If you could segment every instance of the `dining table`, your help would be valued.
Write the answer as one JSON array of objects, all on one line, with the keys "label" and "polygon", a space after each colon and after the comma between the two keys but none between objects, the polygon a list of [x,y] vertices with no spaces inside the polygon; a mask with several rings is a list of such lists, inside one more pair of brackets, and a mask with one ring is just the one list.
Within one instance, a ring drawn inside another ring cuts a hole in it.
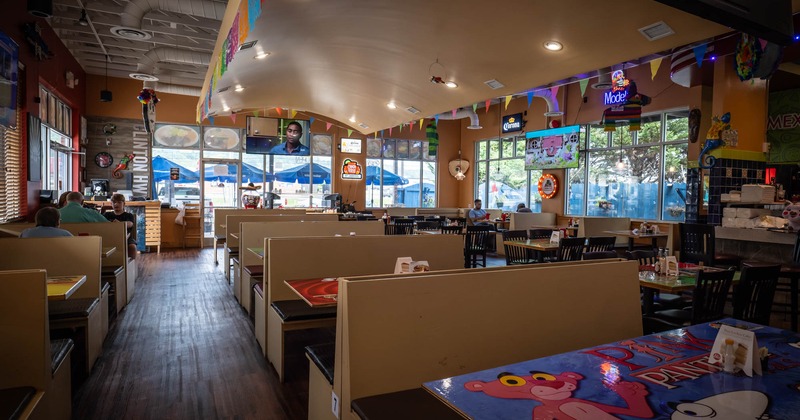
[{"label": "dining table", "polygon": [[48,276],[46,285],[48,300],[52,301],[59,300],[65,300],[72,296],[86,281],[87,277],[84,275],[68,275],[66,276]]},{"label": "dining table", "polygon": [[[700,324],[651,335],[624,339],[610,343],[423,383],[424,388],[452,410],[469,419],[653,418],[776,419],[797,418],[800,411],[799,385],[800,371],[800,336],[790,331],[727,318],[716,322]],[[757,350],[755,363],[761,363],[763,374],[748,376],[741,372],[724,372],[722,363],[710,354],[721,324],[743,331],[752,331],[765,356],[762,360]]]},{"label": "dining table", "polygon": [[631,251],[634,249],[635,241],[637,239],[651,239],[652,248],[658,248],[658,238],[668,238],[668,233],[656,232],[658,233],[643,233],[639,232],[635,233],[631,230],[610,230],[602,232],[609,234],[620,237],[624,237],[628,239],[628,250]]},{"label": "dining table", "polygon": [[[677,275],[669,275],[662,273],[656,273],[651,265],[645,265],[640,267],[639,276],[639,284],[642,289],[642,301],[644,314],[649,315],[654,315],[654,305],[655,295],[657,291],[675,294],[685,291],[690,291],[695,289],[696,285],[697,270],[716,271],[724,271],[724,269],[713,267],[702,267],[694,264],[684,263],[679,263],[679,270]],[[734,276],[734,282],[738,282],[741,272],[737,272]]]},{"label": "dining table", "polygon": [[334,277],[329,278],[318,278],[290,280],[285,280],[284,283],[312,308],[336,306],[338,294],[338,279]]}]

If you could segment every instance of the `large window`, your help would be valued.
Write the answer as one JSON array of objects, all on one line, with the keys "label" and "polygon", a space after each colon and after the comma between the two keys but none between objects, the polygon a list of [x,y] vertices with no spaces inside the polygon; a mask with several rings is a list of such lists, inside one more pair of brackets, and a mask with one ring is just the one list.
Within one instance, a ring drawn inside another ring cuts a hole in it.
[{"label": "large window", "polygon": [[538,193],[536,186],[542,173],[540,170],[528,171],[524,170],[525,138],[521,136],[480,141],[476,145],[476,178],[475,197],[483,200],[484,208],[499,209],[514,211],[519,203],[524,203],[535,212],[541,212],[541,198]]},{"label": "large window", "polygon": [[611,132],[605,132],[602,125],[589,125],[585,131],[587,135],[581,144],[586,146],[581,156],[579,168],[567,170],[566,214],[573,215],[620,217],[673,221],[684,221],[686,182],[686,161],[688,142],[688,110],[643,116],[640,131],[630,132],[627,126],[621,126]]},{"label": "large window", "polygon": [[[22,147],[20,135],[20,112],[17,113],[16,129],[8,128],[0,125],[0,223],[4,223],[12,221],[22,216],[22,185],[20,181],[22,177],[21,168],[20,154]],[[17,110],[19,106],[20,99],[18,94],[18,99]]]},{"label": "large window", "polygon": [[74,151],[72,143],[72,109],[44,87],[40,85],[40,91],[41,143],[43,153],[42,164],[43,177],[42,181],[43,189],[57,190],[58,194],[71,190],[73,176],[72,155]]},{"label": "large window", "polygon": [[428,141],[396,139],[382,139],[368,138],[367,142],[366,195],[366,207],[370,208],[383,207],[436,207],[436,176],[437,170],[436,156],[430,154]]}]

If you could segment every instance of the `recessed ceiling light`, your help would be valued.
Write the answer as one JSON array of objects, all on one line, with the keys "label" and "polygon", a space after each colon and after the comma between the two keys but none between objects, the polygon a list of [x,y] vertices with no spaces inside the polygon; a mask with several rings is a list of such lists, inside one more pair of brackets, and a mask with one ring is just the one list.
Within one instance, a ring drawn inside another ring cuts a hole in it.
[{"label": "recessed ceiling light", "polygon": [[356,122],[356,118],[354,115],[350,117],[349,120],[350,122],[354,123]]},{"label": "recessed ceiling light", "polygon": [[242,92],[244,89],[244,87],[240,85],[236,85],[235,90],[237,92]]},{"label": "recessed ceiling light", "polygon": [[548,50],[553,51],[559,51],[563,49],[563,44],[557,41],[549,41],[544,43],[544,47]]},{"label": "recessed ceiling light", "polygon": [[231,109],[226,105],[223,105],[223,111],[227,112],[228,111]]},{"label": "recessed ceiling light", "polygon": [[256,54],[254,58],[257,59],[263,59],[267,58],[270,54],[269,52],[260,52]]},{"label": "recessed ceiling light", "polygon": [[395,103],[394,102],[390,102],[389,104],[388,102],[386,106],[390,109],[396,109],[397,107]]},{"label": "recessed ceiling light", "polygon": [[448,81],[444,83],[446,87],[451,88],[457,88],[458,86],[458,84],[452,81]]}]

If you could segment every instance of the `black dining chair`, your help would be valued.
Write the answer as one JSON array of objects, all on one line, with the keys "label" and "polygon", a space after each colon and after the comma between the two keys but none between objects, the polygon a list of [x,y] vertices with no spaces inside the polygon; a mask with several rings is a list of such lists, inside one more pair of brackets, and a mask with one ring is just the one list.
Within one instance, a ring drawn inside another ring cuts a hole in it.
[{"label": "black dining chair", "polygon": [[586,239],[585,237],[578,237],[574,238],[560,238],[559,245],[556,255],[556,261],[579,261],[583,255]]},{"label": "black dining chair", "polygon": [[398,224],[389,224],[385,226],[385,235],[412,235],[414,232],[414,227],[412,223],[412,225]]},{"label": "black dining chair", "polygon": [[715,228],[713,225],[701,224],[679,223],[680,243],[680,262],[698,263],[702,262],[704,265],[725,268],[740,266],[741,258],[735,255],[729,254],[716,253],[715,248]]},{"label": "black dining chair", "polygon": [[[464,253],[465,259],[465,268],[476,268],[479,263],[482,267],[486,267],[487,244],[489,235],[489,226],[467,226],[465,237]],[[479,258],[481,262],[478,262]]]},{"label": "black dining chair", "polygon": [[423,215],[412,215],[406,217],[408,218],[415,221],[423,221],[425,220],[425,216]]},{"label": "black dining chair", "polygon": [[506,231],[503,231],[502,234],[507,265],[526,264],[536,263],[537,261],[533,256],[531,250],[517,246],[509,245],[508,241],[526,241],[528,238],[528,234],[526,230],[510,230]]},{"label": "black dining chair", "polygon": [[466,227],[467,226],[467,222],[465,217],[451,217],[453,218],[449,218],[449,220],[457,225],[462,227]]},{"label": "black dining chair", "polygon": [[[680,295],[668,293],[663,293],[657,290],[655,290],[654,303],[658,304],[660,308],[666,309],[667,308],[676,309],[688,306],[692,304],[691,293]],[[658,261],[658,257],[655,250],[636,250],[632,251],[625,251],[625,259],[638,261],[639,265],[655,265]]]},{"label": "black dining chair", "polygon": [[733,317],[738,319],[764,325],[769,325],[770,316],[776,288],[781,269],[779,264],[767,265],[749,265],[745,264],[742,268],[740,280],[734,288]]},{"label": "black dining chair", "polygon": [[652,316],[643,316],[643,322],[646,335],[647,334],[718,320],[724,317],[724,309],[728,294],[735,272],[734,270],[701,270],[697,273],[692,305],[688,308],[680,309],[669,309],[658,311]]},{"label": "black dining chair", "polygon": [[440,227],[442,235],[443,234],[454,234],[459,235],[463,234],[464,227],[460,226],[442,226]]},{"label": "black dining chair", "polygon": [[439,229],[440,225],[441,224],[437,221],[420,221],[416,222],[417,230],[426,231],[435,231]]},{"label": "black dining chair", "polygon": [[587,241],[586,252],[611,251],[613,250],[616,242],[616,238],[612,236],[613,237],[589,237]]},{"label": "black dining chair", "polygon": [[531,229],[530,228],[528,237],[531,239],[548,239],[551,237],[553,230],[551,229]]},{"label": "black dining chair", "polygon": [[616,251],[610,250],[612,251],[597,251],[585,252],[581,255],[583,260],[592,260],[603,259],[618,258],[618,255]]}]

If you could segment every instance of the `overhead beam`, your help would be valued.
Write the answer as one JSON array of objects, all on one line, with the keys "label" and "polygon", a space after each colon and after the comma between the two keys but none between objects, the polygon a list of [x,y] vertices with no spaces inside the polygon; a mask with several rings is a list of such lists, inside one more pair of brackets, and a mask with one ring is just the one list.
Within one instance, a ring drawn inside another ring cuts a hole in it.
[{"label": "overhead beam", "polygon": [[[183,15],[169,12],[165,12],[158,10],[145,15],[145,19],[157,20],[167,22],[173,22],[179,24],[213,30],[218,32],[221,25],[221,20],[212,19],[212,18]],[[95,12],[121,15],[124,10],[124,6],[97,1],[83,4],[88,13]],[[80,9],[76,2],[68,0],[58,0],[53,2],[54,6],[60,6],[77,10],[79,15]],[[56,17],[62,15],[62,13],[56,13]]]}]

